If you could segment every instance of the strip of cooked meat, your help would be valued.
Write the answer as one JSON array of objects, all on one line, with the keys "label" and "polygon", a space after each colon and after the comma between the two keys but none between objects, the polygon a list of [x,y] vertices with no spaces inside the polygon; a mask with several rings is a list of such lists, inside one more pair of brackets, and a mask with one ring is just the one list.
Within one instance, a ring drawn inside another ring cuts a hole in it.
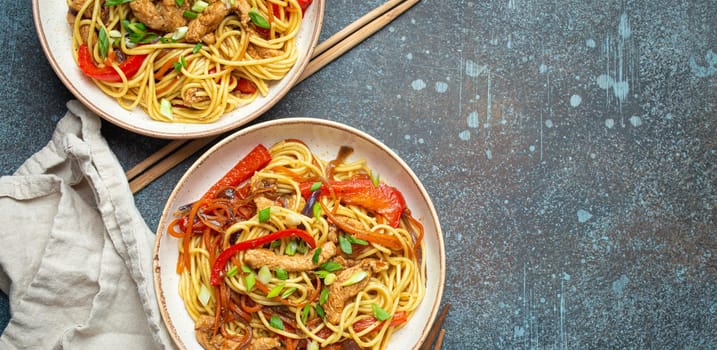
[{"label": "strip of cooked meat", "polygon": [[283,55],[284,51],[280,50],[262,47],[251,44],[249,44],[247,48],[247,54],[256,59],[261,59],[275,57]]},{"label": "strip of cooked meat", "polygon": [[279,255],[268,249],[260,248],[248,250],[244,253],[244,263],[253,268],[259,268],[263,266],[267,266],[271,269],[281,268],[289,272],[300,272],[313,270],[336,255],[336,245],[332,242],[327,242],[322,245],[317,265],[312,260],[316,248],[306,254],[289,256],[290,255]]},{"label": "strip of cooked meat", "polygon": [[229,7],[228,7],[220,0],[209,5],[200,13],[198,17],[190,21],[185,39],[188,42],[195,43],[201,41],[204,36],[209,33],[214,31],[225,17],[231,12]]},{"label": "strip of cooked meat", "polygon": [[190,1],[184,1],[181,6],[178,6],[176,0],[161,0],[157,3],[151,0],[135,0],[130,2],[130,6],[136,18],[150,28],[165,32],[172,32],[181,27],[187,25],[187,20],[184,16],[184,11],[190,9]]},{"label": "strip of cooked meat", "polygon": [[[375,273],[388,269],[387,263],[376,259],[363,259],[356,265],[343,270],[338,274],[336,279],[329,287],[329,296],[324,306],[327,320],[331,323],[336,324],[340,322],[341,314],[344,308],[346,301],[355,296],[366,287],[373,273]],[[361,271],[365,271],[368,275],[359,282],[346,286],[341,285],[351,278],[355,274]]]}]

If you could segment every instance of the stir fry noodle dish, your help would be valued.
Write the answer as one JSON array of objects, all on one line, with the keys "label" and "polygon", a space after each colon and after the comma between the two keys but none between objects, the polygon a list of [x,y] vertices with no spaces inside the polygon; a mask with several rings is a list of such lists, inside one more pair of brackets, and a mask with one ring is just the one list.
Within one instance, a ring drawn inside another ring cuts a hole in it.
[{"label": "stir fry noodle dish", "polygon": [[412,215],[400,190],[382,180],[365,159],[354,160],[351,147],[339,147],[333,160],[319,159],[304,142],[294,139],[281,141],[269,147],[259,144],[245,154],[237,156],[237,163],[196,200],[176,209],[166,232],[177,239],[178,256],[176,270],[179,276],[178,291],[194,323],[197,342],[207,349],[385,349],[392,335],[407,324],[423,299],[426,291],[426,265],[422,257],[424,228]]},{"label": "stir fry noodle dish", "polygon": [[129,110],[140,106],[153,120],[187,123],[212,123],[226,113],[267,95],[272,81],[280,80],[292,69],[299,56],[296,40],[305,10],[311,5],[312,0],[66,0],[68,4],[68,22],[72,29],[73,55],[78,66],[104,93],[112,97],[124,108]]}]

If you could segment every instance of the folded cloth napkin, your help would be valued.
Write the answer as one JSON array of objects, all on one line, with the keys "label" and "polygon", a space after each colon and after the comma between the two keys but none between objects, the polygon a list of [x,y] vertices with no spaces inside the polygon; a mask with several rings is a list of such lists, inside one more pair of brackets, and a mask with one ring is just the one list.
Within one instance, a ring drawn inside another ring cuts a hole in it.
[{"label": "folded cloth napkin", "polygon": [[152,269],[152,251],[154,236],[138,212],[122,168],[100,133],[100,119],[77,101],[69,101],[67,114],[60,120],[50,142],[21,166],[13,175],[0,177],[0,287],[10,298],[11,320],[0,338],[0,348],[37,349],[170,349],[174,346],[162,321],[154,292]]}]

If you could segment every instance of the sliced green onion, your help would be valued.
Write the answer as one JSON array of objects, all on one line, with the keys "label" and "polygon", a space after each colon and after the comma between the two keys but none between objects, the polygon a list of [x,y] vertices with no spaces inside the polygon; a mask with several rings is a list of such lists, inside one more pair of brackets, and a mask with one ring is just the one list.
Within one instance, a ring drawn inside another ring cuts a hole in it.
[{"label": "sliced green onion", "polygon": [[260,268],[257,274],[257,278],[260,282],[264,284],[268,284],[272,277],[273,277],[271,271],[268,266],[265,265]]},{"label": "sliced green onion", "polygon": [[244,280],[247,291],[251,291],[255,285],[256,283],[256,277],[254,273],[252,271],[245,276]]},{"label": "sliced green onion", "polygon": [[201,284],[200,286],[200,290],[198,294],[198,298],[199,300],[203,306],[207,306],[208,303],[212,295],[211,291],[207,288],[205,284]]},{"label": "sliced green onion", "polygon": [[206,9],[209,4],[207,2],[200,0],[199,0],[195,2],[191,8],[191,10],[198,13],[202,12]]},{"label": "sliced green onion", "polygon": [[322,264],[321,263],[320,269],[323,270],[330,272],[334,272],[339,270],[342,269],[342,265],[336,262],[332,261],[329,261]]},{"label": "sliced green onion", "polygon": [[160,114],[164,115],[165,117],[173,119],[172,105],[170,101],[166,99],[161,99],[160,104],[160,109],[159,107]]},{"label": "sliced green onion", "polygon": [[235,264],[231,269],[227,271],[226,276],[229,277],[233,277],[237,274],[239,270],[237,266]]},{"label": "sliced green onion", "polygon": [[345,237],[351,244],[355,244],[367,246],[368,244],[368,242],[364,240],[356,238],[355,237],[350,235],[346,235]]},{"label": "sliced green onion", "polygon": [[317,248],[316,248],[312,257],[312,261],[314,265],[318,264],[320,256],[322,249],[323,248],[319,247]]},{"label": "sliced green onion", "polygon": [[378,305],[374,303],[371,304],[374,315],[374,316],[377,320],[382,321],[389,319],[391,316],[388,312],[384,310]]},{"label": "sliced green onion", "polygon": [[345,254],[352,254],[352,245],[346,237],[345,235],[339,235],[338,240],[339,240],[340,248]]},{"label": "sliced green onion", "polygon": [[175,72],[180,72],[183,67],[182,63],[178,61],[179,62],[174,62],[173,65]]},{"label": "sliced green onion", "polygon": [[284,327],[283,322],[280,317],[276,315],[272,315],[269,321],[269,325],[273,328],[281,330],[284,330]]},{"label": "sliced green onion", "polygon": [[370,172],[370,177],[374,187],[378,187],[379,185],[380,180],[380,176],[378,172],[374,172],[372,169]]},{"label": "sliced green onion", "polygon": [[320,350],[320,346],[314,339],[307,344],[307,350]]},{"label": "sliced green onion", "polygon": [[308,316],[311,309],[311,304],[306,304],[303,308],[301,312],[301,320],[303,324],[307,324],[306,323],[308,320]]},{"label": "sliced green onion", "polygon": [[261,14],[256,8],[252,8],[248,13],[251,20],[257,27],[265,29],[269,29],[270,25],[266,18],[264,18]]},{"label": "sliced green onion", "polygon": [[332,272],[329,272],[324,279],[324,284],[328,286],[329,286],[336,281],[336,274]]},{"label": "sliced green onion", "polygon": [[296,287],[292,287],[287,289],[281,294],[281,298],[284,299],[288,298],[290,295],[294,293],[297,289]]},{"label": "sliced green onion", "polygon": [[320,318],[325,318],[325,312],[322,306],[317,304],[315,307],[317,313]]},{"label": "sliced green onion", "polygon": [[336,280],[337,276],[333,273],[328,273],[324,278],[324,284],[326,285],[330,285]]},{"label": "sliced green onion", "polygon": [[99,31],[98,40],[98,44],[100,55],[103,59],[107,57],[107,55],[109,48],[109,42],[108,35],[104,27],[101,27]]},{"label": "sliced green onion", "polygon": [[319,203],[315,203],[312,209],[314,217],[318,219],[321,217],[322,209]]},{"label": "sliced green onion", "polygon": [[272,288],[267,295],[267,298],[273,298],[279,295],[282,289],[284,288],[284,284],[280,284]]},{"label": "sliced green onion", "polygon": [[305,253],[309,251],[308,247],[304,241],[299,241],[299,244],[298,242],[297,247],[296,252],[300,254],[307,254]]},{"label": "sliced green onion", "polygon": [[194,12],[190,11],[184,11],[182,16],[188,18],[193,19],[197,18],[198,14]]},{"label": "sliced green onion", "polygon": [[245,265],[241,265],[243,266],[241,268],[243,272],[247,273],[251,273],[254,271],[251,268]]},{"label": "sliced green onion", "polygon": [[202,47],[202,44],[201,43],[197,43],[194,47],[192,51],[195,55]]},{"label": "sliced green onion", "polygon": [[329,289],[327,288],[323,288],[320,294],[319,303],[321,305],[323,305],[328,299],[329,293]]},{"label": "sliced green onion", "polygon": [[174,40],[180,40],[184,38],[185,37],[188,30],[188,26],[180,26],[182,27],[178,27],[174,32],[171,38]]},{"label": "sliced green onion", "polygon": [[325,279],[330,273],[329,271],[328,271],[322,270],[315,271],[315,273],[319,278]]},{"label": "sliced green onion", "polygon": [[185,0],[175,0],[175,2],[177,6],[177,7],[181,7],[183,5],[184,1]]},{"label": "sliced green onion", "polygon": [[316,181],[318,182],[314,182],[310,188],[310,191],[313,192],[321,188],[322,184],[323,183]]},{"label": "sliced green onion", "polygon": [[281,280],[285,280],[288,279],[288,272],[285,270],[281,268],[277,268],[275,271],[277,279]]},{"label": "sliced green onion", "polygon": [[342,286],[349,286],[360,282],[368,276],[368,272],[361,270],[352,275],[351,277],[342,283]]},{"label": "sliced green onion", "polygon": [[267,207],[265,208],[260,210],[258,213],[259,222],[262,223],[263,223],[269,220],[270,218],[271,211],[271,207]]},{"label": "sliced green onion", "polygon": [[296,254],[297,248],[297,242],[293,239],[288,242],[288,243],[285,250],[285,254],[292,256]]},{"label": "sliced green onion", "polygon": [[110,30],[109,33],[109,37],[112,38],[121,38],[122,36],[121,32],[117,30]]}]

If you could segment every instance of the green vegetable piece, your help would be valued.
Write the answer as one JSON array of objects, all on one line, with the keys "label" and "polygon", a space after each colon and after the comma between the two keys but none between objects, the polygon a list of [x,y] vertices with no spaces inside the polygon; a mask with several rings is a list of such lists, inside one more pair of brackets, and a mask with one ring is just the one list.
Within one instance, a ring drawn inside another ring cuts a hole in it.
[{"label": "green vegetable piece", "polygon": [[98,39],[98,44],[100,55],[103,59],[107,57],[108,52],[109,48],[109,40],[108,35],[104,27],[101,27],[99,32]]},{"label": "green vegetable piece", "polygon": [[247,291],[251,291],[255,285],[256,283],[256,277],[254,273],[252,272],[253,273],[248,273],[245,277],[245,284]]},{"label": "green vegetable piece", "polygon": [[267,298],[273,298],[279,295],[282,289],[284,288],[284,284],[280,284],[272,288],[267,295]]},{"label": "green vegetable piece", "polygon": [[328,299],[329,293],[329,289],[327,288],[323,288],[320,294],[319,303],[321,305],[323,305]]},{"label": "green vegetable piece", "polygon": [[377,320],[382,321],[389,319],[391,316],[388,312],[384,310],[378,305],[374,303],[371,304],[374,315],[374,316]]},{"label": "green vegetable piece", "polygon": [[281,330],[284,330],[284,326],[283,322],[280,317],[276,315],[272,315],[269,321],[269,325],[273,328]]},{"label": "green vegetable piece", "polygon": [[352,275],[352,276],[341,284],[343,286],[349,286],[360,282],[365,279],[368,275],[369,274],[365,271],[361,270]]},{"label": "green vegetable piece", "polygon": [[314,265],[318,264],[320,256],[322,249],[323,248],[319,247],[314,251],[313,257],[312,255],[312,261]]},{"label": "green vegetable piece", "polygon": [[318,182],[314,182],[310,188],[310,191],[313,192],[319,189],[322,185],[322,183],[317,181]]},{"label": "green vegetable piece", "polygon": [[352,245],[345,235],[339,235],[338,240],[339,238],[339,242],[340,248],[345,254],[352,254]]},{"label": "green vegetable piece", "polygon": [[265,29],[269,29],[270,25],[266,18],[264,18],[261,14],[256,8],[252,8],[249,12],[249,16],[251,20],[257,27]]},{"label": "green vegetable piece", "polygon": [[281,268],[277,268],[275,271],[277,279],[282,280],[287,280],[288,278],[288,272],[285,270]]},{"label": "green vegetable piece", "polygon": [[284,299],[285,299],[292,295],[297,289],[296,287],[291,287],[287,289],[282,293],[281,294],[281,298]]},{"label": "green vegetable piece", "polygon": [[258,212],[259,222],[262,223],[263,223],[269,220],[271,215],[271,207],[266,207]]},{"label": "green vegetable piece", "polygon": [[237,274],[239,269],[238,268],[237,266],[232,266],[232,268],[231,269],[227,271],[226,276],[229,277],[233,277]]}]

